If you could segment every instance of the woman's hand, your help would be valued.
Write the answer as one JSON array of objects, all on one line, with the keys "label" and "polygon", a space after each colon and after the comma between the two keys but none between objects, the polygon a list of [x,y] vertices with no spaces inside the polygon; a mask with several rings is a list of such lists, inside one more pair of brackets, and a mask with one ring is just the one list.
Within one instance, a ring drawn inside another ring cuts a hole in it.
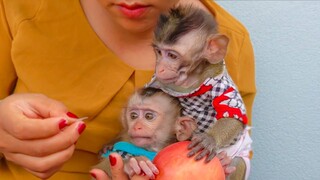
[{"label": "woman's hand", "polygon": [[10,161],[21,166],[39,178],[47,178],[54,174],[73,154],[75,147],[75,143],[84,129],[85,129],[85,124],[81,121],[75,121],[76,116],[68,112],[66,106],[59,102],[39,94],[14,94],[0,101],[0,151],[8,161]]}]

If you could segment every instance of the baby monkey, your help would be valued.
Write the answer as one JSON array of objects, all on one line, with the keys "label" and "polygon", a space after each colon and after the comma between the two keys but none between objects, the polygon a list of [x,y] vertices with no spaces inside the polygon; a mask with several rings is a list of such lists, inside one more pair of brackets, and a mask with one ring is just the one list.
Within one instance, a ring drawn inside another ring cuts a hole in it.
[{"label": "baby monkey", "polygon": [[[127,105],[123,110],[121,120],[123,127],[123,131],[116,142],[112,147],[107,149],[107,152],[102,156],[107,157],[112,152],[116,152],[120,154],[124,160],[125,165],[124,170],[130,177],[144,173],[151,179],[155,179],[155,175],[159,173],[152,161],[156,153],[168,145],[178,141],[188,140],[191,136],[196,127],[195,121],[191,118],[187,117],[181,117],[181,107],[178,99],[163,92],[162,90],[149,87],[137,90],[129,99]],[[99,164],[94,167],[104,170],[110,175],[110,163],[108,159],[104,158]]]},{"label": "baby monkey", "polygon": [[156,60],[155,75],[151,81],[147,86],[161,89],[165,92],[173,96],[178,97],[183,108],[183,115],[188,116],[195,119],[197,123],[197,128],[192,137],[189,155],[190,157],[195,155],[196,160],[206,157],[206,161],[210,161],[219,151],[226,150],[228,155],[233,157],[234,162],[240,162],[245,168],[237,167],[237,170],[245,171],[242,169],[248,170],[250,165],[248,156],[251,146],[251,139],[247,131],[247,119],[245,107],[241,96],[236,86],[227,72],[224,63],[224,58],[227,52],[228,38],[224,35],[218,33],[218,26],[214,17],[203,10],[192,6],[179,6],[172,9],[166,14],[161,15],[154,33],[153,47],[156,54]]}]

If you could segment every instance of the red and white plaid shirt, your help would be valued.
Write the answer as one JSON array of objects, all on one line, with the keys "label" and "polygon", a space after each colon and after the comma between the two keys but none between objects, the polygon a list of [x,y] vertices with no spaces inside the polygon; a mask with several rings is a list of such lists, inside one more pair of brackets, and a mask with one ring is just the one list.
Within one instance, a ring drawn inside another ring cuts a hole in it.
[{"label": "red and white plaid shirt", "polygon": [[206,79],[200,87],[188,93],[182,93],[173,91],[165,88],[160,88],[165,92],[173,96],[178,97],[183,107],[183,114],[193,118],[197,121],[198,129],[199,132],[205,132],[212,127],[215,122],[221,118],[234,118],[239,120],[245,124],[247,124],[247,119],[245,107],[242,99],[240,94],[231,78],[225,69],[223,73],[215,77],[211,77]]}]

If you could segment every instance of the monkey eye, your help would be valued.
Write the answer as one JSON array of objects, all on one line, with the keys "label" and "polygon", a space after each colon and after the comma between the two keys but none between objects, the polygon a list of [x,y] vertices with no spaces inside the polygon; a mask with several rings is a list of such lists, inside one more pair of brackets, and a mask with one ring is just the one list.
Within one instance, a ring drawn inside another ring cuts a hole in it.
[{"label": "monkey eye", "polygon": [[131,112],[130,114],[130,118],[133,120],[138,118],[138,114],[135,112]]},{"label": "monkey eye", "polygon": [[160,49],[156,48],[154,50],[157,55],[162,56],[162,51]]},{"label": "monkey eye", "polygon": [[145,114],[145,119],[150,120],[154,119],[155,116],[154,113],[149,112]]},{"label": "monkey eye", "polygon": [[168,55],[169,58],[175,60],[179,57],[175,54],[169,52]]}]

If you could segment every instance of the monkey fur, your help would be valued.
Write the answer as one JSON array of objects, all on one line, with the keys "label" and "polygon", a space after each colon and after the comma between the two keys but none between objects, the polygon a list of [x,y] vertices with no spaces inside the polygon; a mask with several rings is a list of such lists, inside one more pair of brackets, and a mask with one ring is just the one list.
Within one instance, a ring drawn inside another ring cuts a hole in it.
[{"label": "monkey fur", "polygon": [[[170,10],[169,13],[161,15],[155,30],[154,35],[153,47],[157,58],[156,63],[155,74],[150,82],[147,86],[161,89],[165,92],[173,96],[178,97],[183,107],[183,115],[189,116],[197,121],[198,129],[194,132],[191,145],[189,147],[191,150],[188,155],[191,156],[196,155],[196,161],[207,156],[206,160],[209,161],[219,152],[224,148],[227,148],[237,143],[246,128],[247,120],[245,109],[241,96],[231,78],[228,74],[224,66],[224,58],[227,51],[228,41],[227,37],[218,33],[218,26],[214,17],[203,10],[190,6],[179,6]],[[246,165],[235,158],[233,163],[237,166],[237,177],[244,177]],[[213,84],[204,84],[210,81]],[[224,88],[225,92],[219,92]],[[218,84],[222,82],[227,82],[224,84]],[[251,138],[249,146],[251,147]]]},{"label": "monkey fur", "polygon": [[[181,116],[181,107],[178,99],[163,92],[162,90],[149,87],[137,90],[129,99],[126,107],[123,108],[121,119],[123,130],[117,141],[122,141],[129,142],[148,151],[158,152],[159,151],[168,145],[178,141],[183,141],[188,139],[192,136],[192,132],[197,128],[194,120],[188,117]],[[106,158],[102,158],[99,164],[92,167],[94,168],[103,169],[110,177],[110,161]],[[124,155],[118,152],[122,157],[125,164],[130,164],[126,166],[131,168],[130,161],[132,161],[132,157],[125,154]],[[146,162],[150,160],[143,156],[139,156],[134,158]],[[126,173],[131,177],[135,174],[125,168]],[[154,174],[150,173],[145,174],[151,178],[152,178]],[[142,172],[148,172],[149,169],[145,170],[141,167]],[[151,137],[145,139],[139,137]],[[112,149],[112,147],[108,145],[108,149]],[[140,174],[137,171],[136,174]]]}]

